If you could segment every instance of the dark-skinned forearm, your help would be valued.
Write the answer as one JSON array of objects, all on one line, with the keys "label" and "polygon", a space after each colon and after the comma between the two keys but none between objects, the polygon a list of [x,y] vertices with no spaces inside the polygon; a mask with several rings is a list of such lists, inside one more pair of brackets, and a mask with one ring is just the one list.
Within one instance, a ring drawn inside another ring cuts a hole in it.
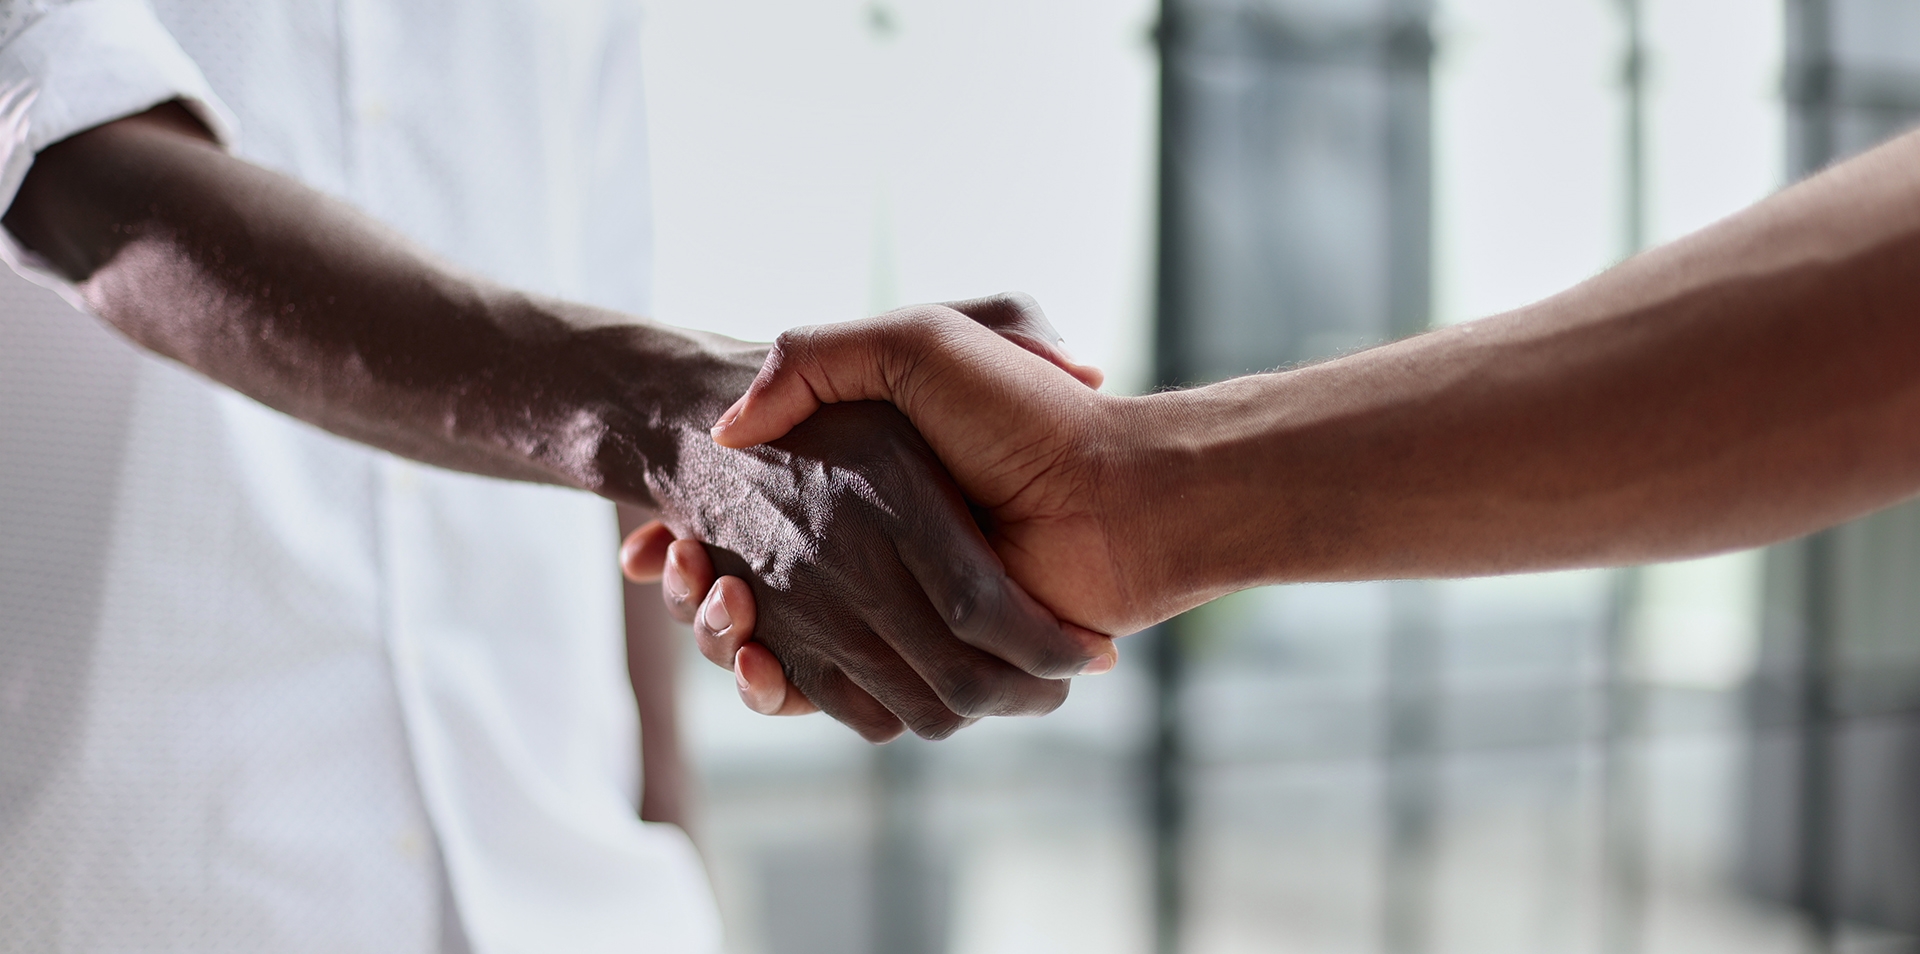
[{"label": "dark-skinned forearm", "polygon": [[757,352],[728,340],[639,322],[614,313],[519,293],[449,267],[354,209],[275,173],[236,159],[186,132],[163,111],[94,129],[42,151],[5,221],[16,236],[74,283],[95,311],[136,342],[286,413],[345,436],[422,461],[484,475],[580,487],[640,505],[652,505],[651,475],[675,459],[679,442],[703,428],[750,379]]}]

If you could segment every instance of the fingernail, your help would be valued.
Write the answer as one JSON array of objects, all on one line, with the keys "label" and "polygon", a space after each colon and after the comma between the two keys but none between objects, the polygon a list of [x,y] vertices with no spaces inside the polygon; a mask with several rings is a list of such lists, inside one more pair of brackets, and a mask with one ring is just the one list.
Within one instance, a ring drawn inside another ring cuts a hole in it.
[{"label": "fingernail", "polygon": [[747,677],[745,671],[747,667],[743,662],[744,649],[736,653],[734,667],[737,691],[743,703],[751,710],[763,715],[774,715],[780,706],[780,700],[766,698],[766,693],[757,690]]},{"label": "fingernail", "polygon": [[1080,675],[1098,675],[1106,673],[1114,669],[1117,664],[1117,653],[1110,650],[1108,652],[1096,657],[1087,663],[1081,671]]},{"label": "fingernail", "polygon": [[732,626],[732,619],[721,596],[720,588],[716,587],[708,599],[702,613],[703,620],[714,635],[724,634]]},{"label": "fingernail", "polygon": [[668,597],[676,603],[683,603],[689,596],[689,587],[674,556],[671,551],[662,569],[661,584]]},{"label": "fingernail", "polygon": [[735,670],[737,692],[744,705],[756,713],[764,715],[771,714],[764,700],[760,699],[754,688],[747,680],[737,664]]},{"label": "fingernail", "polygon": [[738,417],[746,400],[745,394],[726,410],[719,419],[710,429],[710,433],[716,434],[728,428]]}]

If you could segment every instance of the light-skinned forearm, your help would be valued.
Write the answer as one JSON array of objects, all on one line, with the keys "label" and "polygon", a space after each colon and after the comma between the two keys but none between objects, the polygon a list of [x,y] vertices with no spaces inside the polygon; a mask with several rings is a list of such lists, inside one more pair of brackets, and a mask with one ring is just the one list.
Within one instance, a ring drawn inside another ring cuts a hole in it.
[{"label": "light-skinned forearm", "polygon": [[1686,239],[1639,256],[1561,295],[1519,310],[1303,369],[1112,404],[1112,425],[1135,437],[1126,451],[1131,499],[1118,537],[1154,542],[1139,557],[1170,585],[1169,602],[1187,606],[1238,588],[1271,582],[1475,575],[1640,562],[1693,556],[1782,540],[1897,502],[1920,491],[1920,138],[1909,136],[1794,188]]}]

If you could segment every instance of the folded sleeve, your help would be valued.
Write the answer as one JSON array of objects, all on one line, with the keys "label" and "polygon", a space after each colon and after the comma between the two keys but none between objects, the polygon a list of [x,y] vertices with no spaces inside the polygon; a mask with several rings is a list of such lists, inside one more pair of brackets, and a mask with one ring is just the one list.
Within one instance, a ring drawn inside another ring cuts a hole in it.
[{"label": "folded sleeve", "polygon": [[[83,131],[175,99],[183,101],[223,144],[231,147],[237,131],[229,111],[215,96],[201,72],[157,19],[147,0],[0,0],[0,211],[10,206],[39,150]],[[23,275],[76,300],[71,288],[47,270],[5,230],[0,228],[0,256]]]}]

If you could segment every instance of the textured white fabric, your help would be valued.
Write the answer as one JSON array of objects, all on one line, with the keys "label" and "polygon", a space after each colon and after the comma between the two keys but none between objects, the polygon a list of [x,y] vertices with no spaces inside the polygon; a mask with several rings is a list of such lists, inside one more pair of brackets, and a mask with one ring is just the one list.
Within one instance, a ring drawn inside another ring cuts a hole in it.
[{"label": "textured white fabric", "polygon": [[[696,858],[679,830],[636,821],[637,725],[624,679],[611,507],[586,495],[439,472],[359,447],[288,419],[135,348],[42,288],[0,273],[0,951],[557,952],[717,950],[717,918]],[[239,154],[347,199],[463,266],[523,287],[636,311],[646,304],[649,237],[635,9],[627,0],[187,0],[0,1],[0,77],[7,198],[41,145],[177,96],[191,100]]]},{"label": "textured white fabric", "polygon": [[[235,139],[231,115],[211,92],[201,74],[160,25],[144,0],[0,0],[0,148],[0,209],[9,206],[38,150],[78,132],[173,99],[181,99],[228,145]],[[81,304],[55,276],[39,268],[37,260],[0,231],[0,258],[30,280],[54,289],[78,308]]]}]

